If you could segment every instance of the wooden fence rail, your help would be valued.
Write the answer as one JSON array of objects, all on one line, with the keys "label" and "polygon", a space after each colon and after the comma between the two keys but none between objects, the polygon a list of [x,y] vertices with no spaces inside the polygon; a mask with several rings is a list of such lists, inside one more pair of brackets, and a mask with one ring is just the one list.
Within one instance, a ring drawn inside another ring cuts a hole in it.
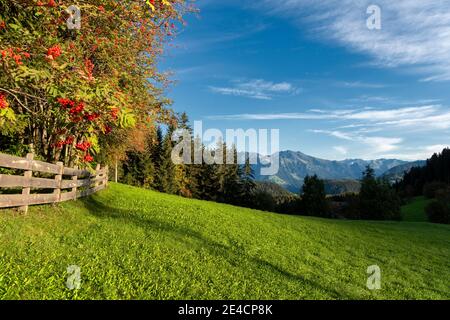
[{"label": "wooden fence rail", "polygon": [[[11,169],[25,170],[23,175],[14,175],[0,174],[0,188],[18,189],[22,188],[22,193],[18,194],[10,194],[0,193],[0,208],[6,208],[17,207],[26,212],[29,205],[56,203],[71,200],[75,200],[82,197],[88,196],[107,187],[108,181],[108,166],[101,168],[99,164],[94,173],[76,168],[67,168],[60,162],[53,164],[35,160],[33,154],[29,154],[24,158],[9,155],[0,153],[0,167]],[[54,175],[54,178],[44,178],[32,176],[37,172],[47,174]],[[53,190],[53,193],[38,193],[43,191],[42,189]]]}]

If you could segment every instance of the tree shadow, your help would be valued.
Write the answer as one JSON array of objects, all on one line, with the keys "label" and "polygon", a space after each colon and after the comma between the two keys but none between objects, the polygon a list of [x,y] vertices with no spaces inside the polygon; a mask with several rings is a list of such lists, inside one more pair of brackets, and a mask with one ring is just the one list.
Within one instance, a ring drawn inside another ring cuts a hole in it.
[{"label": "tree shadow", "polygon": [[99,201],[94,197],[89,197],[79,200],[89,212],[89,213],[99,218],[108,219],[118,219],[125,223],[129,223],[143,229],[147,232],[155,231],[168,233],[175,239],[185,244],[186,242],[186,237],[190,238],[198,243],[201,248],[207,249],[210,254],[225,259],[233,266],[237,260],[245,259],[257,267],[278,275],[287,280],[302,283],[305,287],[310,286],[317,290],[328,294],[336,299],[348,299],[352,298],[342,291],[323,286],[316,282],[299,275],[291,273],[272,263],[250,255],[240,247],[227,246],[204,237],[200,232],[184,227],[171,224],[158,219],[142,216],[142,212],[138,210],[117,208],[109,206]]}]

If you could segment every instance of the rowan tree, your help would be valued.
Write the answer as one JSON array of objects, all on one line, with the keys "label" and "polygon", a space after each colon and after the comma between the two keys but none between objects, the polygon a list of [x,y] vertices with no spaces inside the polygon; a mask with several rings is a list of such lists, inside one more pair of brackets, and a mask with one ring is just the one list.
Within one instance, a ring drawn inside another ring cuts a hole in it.
[{"label": "rowan tree", "polygon": [[[182,15],[194,8],[185,0],[40,0],[0,0],[0,135],[16,138],[21,145],[30,146],[37,156],[49,161],[63,161],[69,165],[93,162],[101,148],[108,145],[108,135],[127,135],[129,128],[153,126],[156,120],[169,118],[171,113],[167,108],[168,100],[163,97],[163,90],[167,84],[167,79],[157,69],[157,59],[163,51],[164,44],[176,33],[177,28],[182,22]],[[77,28],[77,22],[81,22],[80,29]],[[124,142],[129,139],[119,139]]]}]

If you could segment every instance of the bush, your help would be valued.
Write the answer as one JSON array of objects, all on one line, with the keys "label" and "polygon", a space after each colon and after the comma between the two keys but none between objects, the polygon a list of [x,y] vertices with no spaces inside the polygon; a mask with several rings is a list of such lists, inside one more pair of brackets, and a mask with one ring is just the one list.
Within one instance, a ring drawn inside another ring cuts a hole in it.
[{"label": "bush", "polygon": [[360,200],[359,195],[355,194],[349,194],[345,196],[345,204],[341,212],[342,217],[346,219],[357,220],[361,219],[360,202]]},{"label": "bush", "polygon": [[450,207],[449,202],[441,200],[437,200],[439,201],[434,201],[429,204],[426,208],[426,211],[429,221],[433,223],[450,224]]},{"label": "bush", "polygon": [[251,207],[262,211],[274,212],[276,208],[276,202],[273,196],[273,195],[266,191],[264,191],[258,190],[253,193],[252,197],[253,199]]},{"label": "bush", "polygon": [[435,198],[438,200],[445,201],[448,203],[450,203],[450,187],[448,187],[444,189],[440,189],[435,192]]},{"label": "bush", "polygon": [[423,193],[425,197],[429,199],[433,199],[436,197],[436,193],[440,190],[447,188],[447,185],[444,183],[442,182],[434,181],[424,185],[423,189]]}]

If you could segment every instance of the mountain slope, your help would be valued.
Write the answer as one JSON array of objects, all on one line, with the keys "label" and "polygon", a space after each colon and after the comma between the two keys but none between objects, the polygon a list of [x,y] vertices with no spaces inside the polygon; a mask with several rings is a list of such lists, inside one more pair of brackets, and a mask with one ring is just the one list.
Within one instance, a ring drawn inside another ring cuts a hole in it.
[{"label": "mountain slope", "polygon": [[320,178],[328,180],[356,180],[360,179],[364,170],[369,164],[375,171],[376,175],[380,176],[390,169],[398,166],[407,164],[409,162],[393,159],[381,159],[368,161],[359,159],[354,159],[339,161],[334,161],[321,159],[306,155],[300,152],[287,151],[283,151],[279,153],[280,159],[280,171],[274,176],[261,176],[260,173],[261,164],[255,165],[254,169],[258,180],[264,181],[268,180],[279,184],[293,192],[297,192],[303,184],[304,176],[317,174]]},{"label": "mountain slope", "polygon": [[427,164],[425,160],[422,161],[417,161],[400,165],[392,168],[384,173],[382,177],[392,182],[395,182],[403,178],[403,177],[405,173],[410,171],[413,167],[423,167]]},{"label": "mountain slope", "polygon": [[[57,206],[32,207],[27,215],[18,215],[10,211],[0,211],[0,299],[277,299],[448,299],[450,295],[448,284],[450,280],[450,227],[425,223],[341,221],[274,214],[213,203],[186,199],[112,183],[109,188],[83,201],[63,203]],[[366,288],[367,276],[366,269],[372,265],[379,265],[382,270],[382,290],[371,291]],[[68,265],[79,265],[81,273],[81,288],[78,292],[65,289]]]}]

